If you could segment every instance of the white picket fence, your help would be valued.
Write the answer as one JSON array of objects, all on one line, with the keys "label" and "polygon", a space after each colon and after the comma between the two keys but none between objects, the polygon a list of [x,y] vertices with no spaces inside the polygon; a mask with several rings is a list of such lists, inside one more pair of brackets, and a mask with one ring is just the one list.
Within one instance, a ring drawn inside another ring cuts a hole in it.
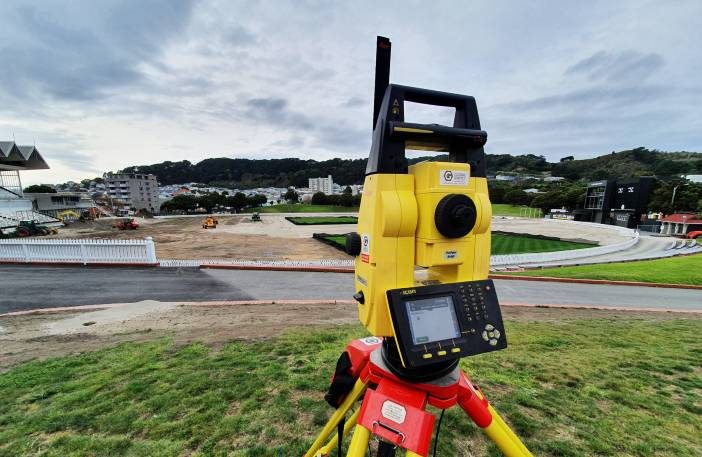
[{"label": "white picket fence", "polygon": [[143,239],[119,240],[97,239],[64,239],[20,238],[0,240],[0,262],[23,263],[80,263],[84,265],[95,264],[133,264],[154,265],[158,263],[156,257],[154,241],[150,236]]}]

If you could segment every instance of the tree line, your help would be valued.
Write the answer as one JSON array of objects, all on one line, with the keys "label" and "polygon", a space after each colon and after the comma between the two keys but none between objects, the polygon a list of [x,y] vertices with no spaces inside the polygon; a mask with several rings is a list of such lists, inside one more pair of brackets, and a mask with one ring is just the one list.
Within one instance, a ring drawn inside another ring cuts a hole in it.
[{"label": "tree line", "polygon": [[[309,178],[332,175],[335,181],[342,184],[363,184],[367,159],[333,159],[321,161],[292,158],[274,159],[247,159],[211,158],[194,164],[188,161],[173,162],[169,161],[156,164],[126,167],[122,172],[155,174],[162,185],[196,182],[217,186],[242,189],[262,187],[307,187]],[[702,174],[702,154],[691,152],[662,152],[641,147],[604,155],[596,158],[578,160],[569,155],[554,163],[548,162],[543,156],[531,154],[514,156],[506,154],[488,154],[486,159],[489,176],[501,173],[541,176],[545,174],[564,177],[570,180],[620,179],[641,176],[654,176],[665,179],[685,174]],[[408,161],[412,163],[432,157],[420,157]]]}]

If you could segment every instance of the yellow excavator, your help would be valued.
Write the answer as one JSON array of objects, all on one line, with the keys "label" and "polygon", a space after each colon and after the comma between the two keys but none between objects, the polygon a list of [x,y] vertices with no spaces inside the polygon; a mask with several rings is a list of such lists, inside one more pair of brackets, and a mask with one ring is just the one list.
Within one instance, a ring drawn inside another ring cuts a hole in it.
[{"label": "yellow excavator", "polygon": [[60,220],[64,223],[73,222],[78,221],[79,220],[81,216],[76,212],[72,210],[66,210],[58,213],[57,212],[56,218]]},{"label": "yellow excavator", "polygon": [[212,215],[208,215],[202,222],[202,228],[207,229],[212,228],[212,229],[216,228],[218,224],[218,220],[213,217]]}]

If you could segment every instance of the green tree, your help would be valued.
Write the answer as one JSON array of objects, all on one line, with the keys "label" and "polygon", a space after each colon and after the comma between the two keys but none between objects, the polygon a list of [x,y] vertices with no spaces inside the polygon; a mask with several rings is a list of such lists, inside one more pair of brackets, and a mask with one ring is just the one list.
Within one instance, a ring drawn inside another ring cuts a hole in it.
[{"label": "green tree", "polygon": [[25,188],[24,191],[26,193],[54,193],[58,192],[51,186],[43,184],[38,184],[40,185],[31,185]]},{"label": "green tree", "polygon": [[322,192],[317,192],[312,196],[311,203],[313,205],[325,205],[329,204],[329,200],[327,195]]},{"label": "green tree", "polygon": [[237,192],[232,196],[227,198],[226,205],[232,207],[238,212],[242,210],[248,203],[247,198],[245,194],[241,192]]},{"label": "green tree", "polygon": [[247,205],[250,206],[255,207],[259,207],[267,203],[267,197],[261,194],[257,194],[255,195],[247,198]]},{"label": "green tree", "polygon": [[297,192],[292,188],[289,188],[285,194],[283,196],[284,200],[285,200],[290,203],[298,203],[299,201],[299,196]]}]

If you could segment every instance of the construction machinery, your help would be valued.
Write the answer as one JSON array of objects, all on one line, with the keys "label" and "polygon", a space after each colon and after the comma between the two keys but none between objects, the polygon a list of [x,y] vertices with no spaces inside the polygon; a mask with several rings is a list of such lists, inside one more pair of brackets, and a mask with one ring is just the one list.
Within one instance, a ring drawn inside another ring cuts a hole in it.
[{"label": "construction machinery", "polygon": [[80,219],[82,217],[78,213],[72,210],[66,210],[60,212],[56,214],[56,218],[60,220],[65,224],[67,223],[74,222]]},{"label": "construction machinery", "polygon": [[57,234],[58,230],[54,228],[49,228],[45,226],[38,224],[37,221],[31,220],[21,220],[15,230],[15,236],[19,237],[40,236],[44,236],[52,234]]},{"label": "construction machinery", "polygon": [[139,226],[139,225],[135,220],[134,218],[126,218],[116,222],[113,226],[113,227],[118,229],[119,230],[136,230]]},{"label": "construction machinery", "polygon": [[211,215],[208,215],[202,222],[202,227],[203,229],[207,229],[212,228],[212,229],[216,228],[218,224],[218,220]]}]

